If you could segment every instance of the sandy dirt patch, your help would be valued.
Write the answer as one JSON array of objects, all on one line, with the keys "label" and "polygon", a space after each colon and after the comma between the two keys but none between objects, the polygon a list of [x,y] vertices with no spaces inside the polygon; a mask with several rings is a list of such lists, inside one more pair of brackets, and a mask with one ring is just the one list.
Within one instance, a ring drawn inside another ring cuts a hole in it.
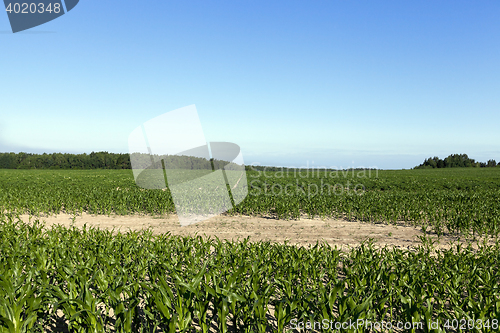
[{"label": "sandy dirt patch", "polygon": [[[92,215],[84,213],[73,220],[74,215],[64,214],[40,217],[39,219],[45,222],[48,227],[55,224],[69,226],[73,224],[77,227],[81,227],[85,224],[100,228],[120,230],[122,232],[151,228],[154,234],[165,233],[169,232],[173,235],[217,237],[224,240],[239,240],[249,237],[251,241],[270,241],[278,243],[282,243],[286,240],[289,244],[300,245],[314,244],[319,241],[343,248],[356,246],[368,238],[373,238],[377,246],[414,247],[421,243],[419,237],[425,234],[418,228],[400,225],[378,224],[331,219],[313,219],[303,218],[299,220],[279,220],[271,218],[248,216],[235,216],[221,215],[182,228],[176,215],[158,217],[139,215],[129,215],[125,216],[115,215]],[[455,239],[452,237],[442,236],[437,247],[448,247],[449,242]],[[20,215],[24,221],[29,221],[29,215]]]}]

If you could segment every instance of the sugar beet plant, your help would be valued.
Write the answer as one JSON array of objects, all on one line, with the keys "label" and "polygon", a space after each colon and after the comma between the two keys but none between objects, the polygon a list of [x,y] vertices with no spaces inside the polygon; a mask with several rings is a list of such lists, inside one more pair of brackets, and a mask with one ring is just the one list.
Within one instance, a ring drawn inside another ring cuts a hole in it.
[{"label": "sugar beet plant", "polygon": [[[500,315],[500,244],[480,246],[478,250],[458,245],[448,250],[435,250],[428,244],[411,251],[394,248],[377,249],[369,242],[349,251],[343,252],[326,244],[317,244],[306,248],[266,242],[223,242],[217,239],[164,235],[154,236],[148,231],[113,234],[108,230],[53,227],[47,230],[38,219],[26,224],[11,214],[0,216],[0,332],[298,332],[300,327],[316,327],[309,332],[333,332],[336,323],[355,322],[392,322],[395,331],[432,332],[497,332]],[[374,329],[364,325],[341,330],[347,332],[368,332]],[[396,329],[398,323],[414,323],[412,328]]]},{"label": "sugar beet plant", "polygon": [[[500,168],[458,168],[450,169],[384,171],[371,170],[319,171],[284,171],[272,172],[252,171],[247,173],[249,194],[243,202],[227,213],[231,214],[264,215],[284,219],[295,219],[301,217],[331,217],[380,223],[407,223],[440,233],[446,232],[499,235],[500,231],[500,206],[497,201],[500,196]],[[144,189],[137,186],[130,170],[0,170],[0,211],[12,211],[31,214],[68,212],[73,213],[87,212],[97,214],[129,214],[134,213],[157,214],[175,213],[175,207],[168,189]]]}]

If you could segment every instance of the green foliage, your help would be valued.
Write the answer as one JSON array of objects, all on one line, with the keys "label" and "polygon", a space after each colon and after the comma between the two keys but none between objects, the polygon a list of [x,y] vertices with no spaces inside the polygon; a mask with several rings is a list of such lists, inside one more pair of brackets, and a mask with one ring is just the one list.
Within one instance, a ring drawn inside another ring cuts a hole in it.
[{"label": "green foliage", "polygon": [[[87,155],[86,153],[80,154],[58,153],[48,154],[14,153],[0,153],[0,169],[83,169],[87,170],[94,169],[132,169],[130,154],[102,152],[93,152]],[[136,162],[134,168],[143,168],[162,169],[162,159],[167,168],[176,169],[213,169],[211,168],[219,169],[226,167],[229,162],[218,160],[189,156],[163,155],[162,156],[156,155],[151,156],[148,154],[134,153],[132,156]],[[152,160],[156,161],[151,165]]]},{"label": "green foliage", "polygon": [[[306,215],[310,217],[330,217],[381,223],[405,223],[434,231],[440,234],[445,232],[480,235],[498,235],[500,231],[500,207],[497,200],[500,195],[500,168],[449,168],[447,169],[383,171],[372,170],[316,171],[287,172],[279,171],[270,172],[252,171],[247,172],[249,194],[242,203],[230,210],[227,214],[238,214],[276,217],[282,219],[295,219]],[[0,170],[0,210],[22,213],[37,214],[41,213],[52,214],[64,211],[69,213],[118,214],[144,213],[149,214],[169,214],[175,212],[175,207],[168,188],[158,189],[142,189],[135,184],[131,170]]]},{"label": "green foliage", "polygon": [[486,163],[482,162],[477,162],[473,159],[471,159],[465,154],[452,154],[447,157],[443,160],[436,156],[436,157],[426,159],[423,164],[420,165],[414,168],[416,169],[439,168],[446,168],[469,167],[495,167],[500,165],[500,162],[497,164],[495,160],[491,159]]},{"label": "green foliage", "polygon": [[130,169],[131,167],[129,154],[120,154],[104,152],[93,152],[89,154],[71,154],[65,153],[41,154],[21,153],[16,154],[14,153],[0,153],[0,169]]},{"label": "green foliage", "polygon": [[[439,332],[459,331],[451,328],[453,319],[464,319],[470,332],[497,332],[500,315],[500,244],[471,246],[455,245],[450,249],[436,249],[426,238],[418,249],[376,248],[369,242],[349,251],[342,251],[320,243],[306,248],[266,242],[223,242],[217,239],[163,235],[153,236],[151,231],[120,233],[85,227],[81,229],[55,226],[47,230],[38,220],[24,224],[14,213],[68,213],[124,214],[135,213],[162,214],[175,212],[169,189],[142,189],[135,184],[131,170],[0,170],[0,332],[47,332],[59,319],[57,313],[61,313],[65,329],[71,332],[207,332],[216,327],[218,332],[294,332],[291,321],[315,323],[363,320],[374,322],[423,322],[424,331]],[[500,168],[437,168],[428,170],[383,171],[371,170],[295,170],[251,171],[247,172],[249,195],[241,204],[231,210],[229,214],[269,215],[287,219],[308,215],[377,222],[404,222],[441,233],[449,232],[499,235]],[[431,321],[440,323],[436,330],[425,327]],[[332,329],[317,328],[314,332],[332,332]],[[477,326],[480,321],[489,326]]]},{"label": "green foliage", "polygon": [[[207,332],[214,326],[219,331],[258,332],[291,330],[291,319],[300,322],[345,321],[349,320],[439,322],[441,328],[455,318],[486,322],[490,320],[490,327],[469,329],[475,332],[496,331],[491,326],[491,320],[500,317],[499,244],[474,250],[470,247],[457,246],[450,250],[434,250],[432,244],[425,242],[416,250],[376,249],[369,243],[351,251],[342,252],[324,244],[303,248],[269,243],[231,242],[164,235],[154,236],[147,231],[113,235],[110,231],[55,227],[46,231],[39,222],[21,223],[10,214],[0,216],[0,332],[44,332],[56,319],[56,311],[60,310],[71,332],[153,332],[156,328],[166,332]],[[249,196],[229,214],[271,215],[282,218],[296,218],[303,214],[378,222],[405,222],[441,232],[498,234],[500,170],[496,168],[449,169],[391,171],[347,170],[297,171],[248,172]],[[168,189],[146,190],[135,186],[131,170],[0,170],[0,210],[30,214],[86,211],[101,214],[126,214],[135,212],[161,214],[173,212],[174,208]],[[357,184],[363,184],[364,190],[353,191]],[[289,185],[289,191],[278,190]]]},{"label": "green foliage", "polygon": [[[457,245],[447,250],[438,250],[427,244],[411,251],[394,248],[375,249],[371,242],[346,252],[321,243],[306,248],[266,242],[223,242],[218,240],[165,235],[153,236],[150,231],[118,233],[86,227],[82,229],[57,227],[46,229],[38,221],[23,223],[10,214],[0,216],[0,332],[45,332],[56,317],[56,310],[61,308],[68,329],[74,332],[206,332],[214,324],[219,332],[280,332],[293,329],[292,319],[302,322],[342,321],[355,320],[418,322],[438,321],[442,330],[447,320],[458,318],[477,321],[500,318],[500,271],[500,245],[472,247]],[[468,330],[472,332],[493,332],[497,329],[483,327]],[[316,332],[331,332],[317,328]]]},{"label": "green foliage", "polygon": [[131,170],[0,170],[0,210],[34,214],[45,213],[57,213],[62,212],[75,213],[84,211],[95,214],[108,214],[112,213],[123,214],[138,212],[157,214],[172,212],[174,208],[171,198],[167,191],[157,190],[145,190],[135,185]]}]

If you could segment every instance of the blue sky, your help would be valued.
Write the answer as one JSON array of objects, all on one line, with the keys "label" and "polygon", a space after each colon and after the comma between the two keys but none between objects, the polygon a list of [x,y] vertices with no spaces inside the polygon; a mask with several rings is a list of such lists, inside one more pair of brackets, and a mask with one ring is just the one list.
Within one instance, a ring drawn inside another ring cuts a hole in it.
[{"label": "blue sky", "polygon": [[196,105],[207,141],[227,141],[240,144],[246,164],[301,166],[411,168],[431,156],[445,157],[452,153],[466,153],[477,160],[500,159],[500,5],[499,1],[264,1],[104,1],[82,0],[71,12],[51,22],[13,35],[6,14],[0,14],[0,151],[89,153],[93,151],[128,152],[128,136],[137,126],[163,113],[192,104]]}]

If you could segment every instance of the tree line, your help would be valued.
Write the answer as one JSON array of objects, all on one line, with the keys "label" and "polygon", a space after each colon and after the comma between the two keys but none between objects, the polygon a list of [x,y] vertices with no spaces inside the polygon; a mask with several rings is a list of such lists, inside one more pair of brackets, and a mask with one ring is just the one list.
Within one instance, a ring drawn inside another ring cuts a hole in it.
[{"label": "tree line", "polygon": [[[80,154],[58,153],[49,154],[45,153],[41,154],[23,153],[12,153],[0,153],[0,169],[132,169],[132,165],[130,155],[126,153],[93,152]],[[134,167],[139,168],[162,168],[162,164],[167,168],[192,169],[211,169],[212,165],[216,169],[220,169],[227,166],[229,162],[211,159],[209,160],[203,158],[188,156],[160,155],[154,155],[135,153],[133,155]]]},{"label": "tree line", "polygon": [[93,152],[89,154],[84,153],[82,154],[57,153],[49,154],[45,153],[41,154],[23,153],[25,152],[15,153],[0,153],[0,168],[9,169],[131,169],[129,154],[112,153],[104,152]]},{"label": "tree line", "polygon": [[[12,153],[0,153],[0,169],[132,169],[131,159],[128,153],[92,152],[89,154],[73,154],[65,153],[41,154],[23,153]],[[213,166],[216,169],[227,168],[228,161],[210,160],[189,156],[164,156],[134,153],[133,158],[135,162],[135,167],[144,168],[150,166],[152,161],[154,162],[152,168],[162,168],[162,160],[167,168],[192,169],[209,169]],[[493,167],[500,166],[495,160],[491,159],[486,162],[478,162],[468,157],[467,154],[453,154],[443,159],[436,157],[425,159],[423,163],[413,169],[468,167]],[[251,166],[246,166],[246,170],[262,170],[273,171],[275,167]],[[276,171],[283,170],[275,166]]]},{"label": "tree line", "polygon": [[467,154],[453,154],[443,159],[438,158],[440,157],[434,157],[425,159],[423,163],[413,169],[447,168],[466,167],[493,167],[500,166],[500,162],[498,163],[493,159],[488,160],[488,162],[478,162],[473,159],[469,158]]}]

